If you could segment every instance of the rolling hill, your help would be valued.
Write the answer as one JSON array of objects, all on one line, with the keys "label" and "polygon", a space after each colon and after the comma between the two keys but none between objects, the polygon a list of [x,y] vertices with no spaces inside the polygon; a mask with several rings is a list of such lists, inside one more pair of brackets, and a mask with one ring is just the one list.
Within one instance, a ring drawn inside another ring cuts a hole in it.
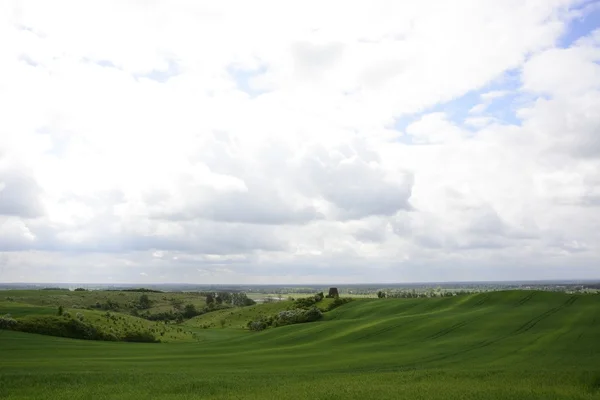
[{"label": "rolling hill", "polygon": [[[188,399],[192,398],[307,399],[600,399],[600,296],[528,291],[509,291],[443,298],[417,299],[366,299],[356,300],[327,313],[323,321],[275,328],[256,333],[231,328],[196,329],[200,341],[153,344],[81,341],[0,330],[0,398],[14,399],[25,398],[135,398]],[[232,327],[239,322],[232,316]]]}]

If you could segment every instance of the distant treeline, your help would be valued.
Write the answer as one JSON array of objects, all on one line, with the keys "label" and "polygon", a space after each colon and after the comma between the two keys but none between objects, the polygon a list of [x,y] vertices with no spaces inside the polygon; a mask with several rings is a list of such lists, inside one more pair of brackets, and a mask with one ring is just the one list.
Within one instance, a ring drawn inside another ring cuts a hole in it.
[{"label": "distant treeline", "polygon": [[593,289],[599,289],[600,291],[600,283],[595,283],[597,284],[588,284],[583,286],[584,288]]},{"label": "distant treeline", "polygon": [[164,291],[152,289],[142,288],[134,288],[130,289],[109,289],[109,291],[114,291],[131,292],[150,293],[165,293]]}]

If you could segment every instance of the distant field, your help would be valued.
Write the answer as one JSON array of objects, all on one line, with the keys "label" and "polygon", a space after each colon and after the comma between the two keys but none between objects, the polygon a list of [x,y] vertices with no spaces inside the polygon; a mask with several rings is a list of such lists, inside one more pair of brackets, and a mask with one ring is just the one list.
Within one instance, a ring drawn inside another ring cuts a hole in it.
[{"label": "distant field", "polygon": [[[204,315],[186,322],[183,327],[196,333],[198,341],[152,344],[99,342],[65,339],[0,330],[0,398],[11,399],[153,399],[503,399],[600,399],[600,296],[528,291],[509,291],[441,298],[405,299],[359,299],[326,313],[323,321],[276,328],[257,333],[239,330],[245,318],[276,311],[286,303],[273,303]],[[210,322],[219,324],[206,329],[200,327]],[[225,328],[220,327],[220,320],[225,320]]]},{"label": "distant field", "polygon": [[150,292],[146,293],[123,291],[80,291],[46,290],[7,290],[5,291],[0,291],[0,302],[6,303],[13,302],[51,308],[61,305],[66,308],[77,309],[83,309],[96,306],[97,304],[104,305],[109,301],[117,305],[115,311],[129,311],[136,307],[133,306],[139,299],[141,295],[147,295],[151,302],[150,308],[148,310],[151,314],[170,310],[173,306],[173,301],[178,301],[184,304],[193,304],[198,307],[203,307],[205,304],[205,297],[197,293],[188,293],[174,292],[156,293]]}]

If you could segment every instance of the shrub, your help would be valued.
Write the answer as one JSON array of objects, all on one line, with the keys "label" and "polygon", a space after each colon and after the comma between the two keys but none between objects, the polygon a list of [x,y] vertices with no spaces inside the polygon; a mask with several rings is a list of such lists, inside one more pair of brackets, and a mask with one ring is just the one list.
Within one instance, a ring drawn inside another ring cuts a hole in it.
[{"label": "shrub", "polygon": [[0,329],[12,329],[16,327],[18,323],[15,319],[12,318],[10,314],[7,314],[2,317],[0,317]]},{"label": "shrub", "polygon": [[62,316],[64,311],[64,309],[62,305],[59,305],[57,314],[59,315],[57,316]]},{"label": "shrub", "polygon": [[308,297],[304,298],[300,298],[295,301],[294,305],[298,308],[308,308],[314,306],[317,302],[316,298],[314,297]]},{"label": "shrub", "polygon": [[150,332],[148,331],[135,331],[133,332],[128,332],[123,335],[122,340],[128,342],[135,342],[156,343],[160,341]]},{"label": "shrub", "polygon": [[336,297],[332,303],[327,307],[327,311],[330,311],[338,307],[351,301],[352,301],[352,298],[344,298]]},{"label": "shrub", "polygon": [[184,306],[183,317],[188,318],[192,318],[200,314],[196,309],[196,307],[192,304],[188,304]]},{"label": "shrub", "polygon": [[69,319],[65,318],[63,313],[63,318],[56,316],[35,316],[29,317],[19,320],[15,330],[24,332],[71,338],[93,340],[112,340],[100,330],[92,325],[88,324],[76,319]]},{"label": "shrub", "polygon": [[323,317],[323,313],[320,309],[316,307],[312,307],[304,312],[304,319],[306,319],[302,322],[311,322],[316,321],[322,318]]},{"label": "shrub", "polygon": [[147,294],[144,294],[140,296],[138,303],[138,308],[143,309],[149,309],[151,306],[151,301],[148,296]]},{"label": "shrub", "polygon": [[273,316],[266,317],[262,317],[258,320],[254,321],[250,321],[247,325],[250,330],[257,331],[263,330],[270,326],[276,327],[300,323],[312,322],[321,319],[323,316],[321,310],[314,306],[308,309],[295,309],[282,311]]},{"label": "shrub", "polygon": [[248,326],[249,329],[253,331],[261,331],[267,328],[268,326],[268,324],[263,320],[258,320],[256,321],[250,321],[247,326]]}]

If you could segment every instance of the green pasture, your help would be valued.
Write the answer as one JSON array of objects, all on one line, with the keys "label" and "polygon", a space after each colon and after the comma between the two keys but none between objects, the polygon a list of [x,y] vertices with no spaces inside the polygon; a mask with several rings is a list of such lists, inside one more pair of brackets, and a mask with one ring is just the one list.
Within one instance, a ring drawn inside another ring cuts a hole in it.
[{"label": "green pasture", "polygon": [[244,315],[227,314],[230,310],[219,311],[212,317],[229,321],[230,326],[204,328],[209,314],[187,321],[182,327],[196,332],[196,340],[154,344],[82,341],[0,330],[0,399],[389,399],[600,399],[600,296],[528,291],[508,291],[442,298],[400,299],[358,299],[327,313],[322,321],[269,329],[257,333],[239,329],[245,316],[257,316],[262,307],[283,307],[279,302],[241,309]]}]

